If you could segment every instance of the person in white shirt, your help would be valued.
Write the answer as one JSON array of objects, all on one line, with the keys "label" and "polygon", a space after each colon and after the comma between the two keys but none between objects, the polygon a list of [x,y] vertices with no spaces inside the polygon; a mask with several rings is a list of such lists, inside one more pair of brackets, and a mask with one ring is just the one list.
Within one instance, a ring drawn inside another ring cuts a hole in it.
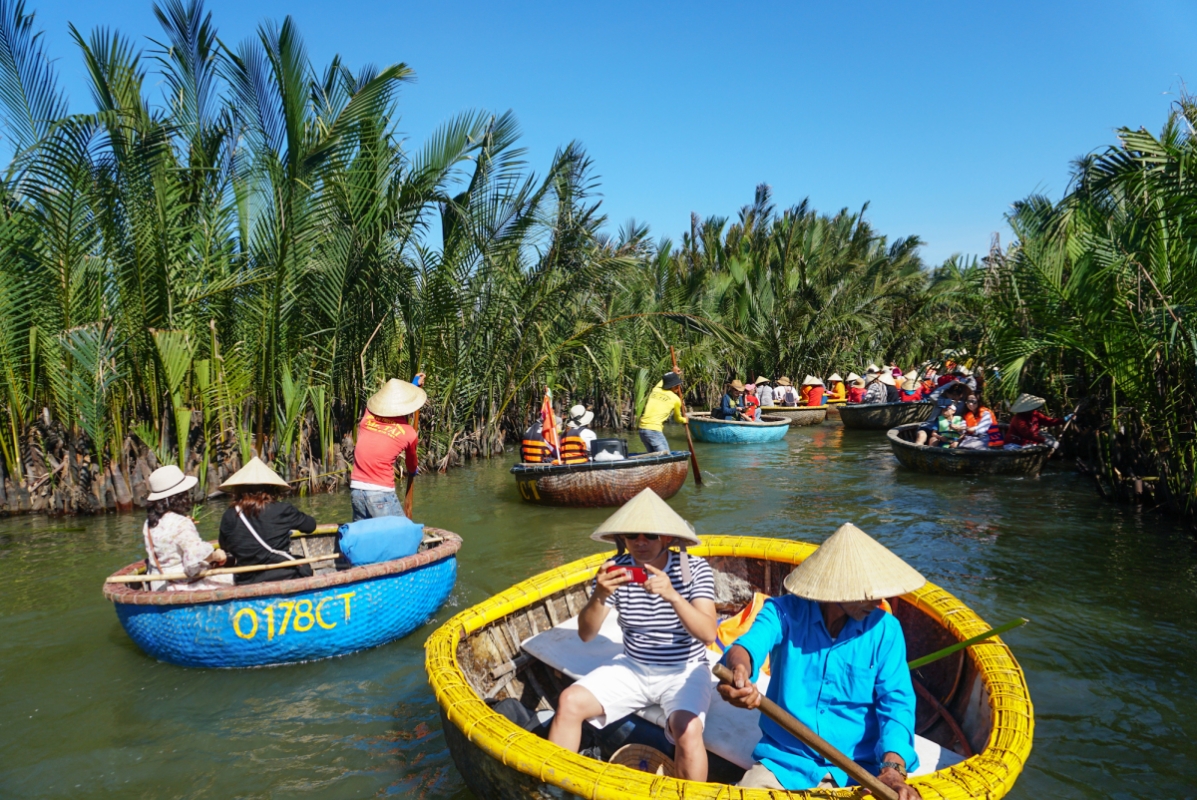
[{"label": "person in white shirt", "polygon": [[775,400],[775,394],[773,389],[770,385],[769,379],[762,376],[757,378],[756,384],[757,397],[762,407],[770,407],[774,406]]}]

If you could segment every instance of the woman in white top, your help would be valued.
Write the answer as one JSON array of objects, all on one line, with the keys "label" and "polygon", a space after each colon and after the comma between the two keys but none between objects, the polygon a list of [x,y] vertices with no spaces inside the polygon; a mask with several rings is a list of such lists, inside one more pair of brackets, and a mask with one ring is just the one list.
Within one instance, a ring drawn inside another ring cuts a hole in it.
[{"label": "woman in white top", "polygon": [[225,553],[203,540],[188,513],[191,507],[190,490],[197,484],[197,478],[185,475],[177,466],[171,465],[154,470],[149,479],[151,492],[146,498],[147,519],[143,527],[143,538],[147,553],[147,572],[151,574],[175,573],[182,572],[191,579],[186,581],[155,581],[150,585],[153,590],[165,589],[169,591],[214,589],[233,586],[233,575],[221,575],[196,579],[195,577],[208,568],[223,565],[227,559]]}]

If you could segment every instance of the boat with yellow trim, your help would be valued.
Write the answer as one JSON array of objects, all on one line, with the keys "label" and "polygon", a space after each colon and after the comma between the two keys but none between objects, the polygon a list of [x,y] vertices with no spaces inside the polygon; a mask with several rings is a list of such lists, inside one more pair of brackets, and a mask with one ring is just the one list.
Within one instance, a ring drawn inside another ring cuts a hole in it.
[{"label": "boat with yellow trim", "polygon": [[[588,800],[663,798],[769,800],[774,792],[734,789],[735,773],[728,775],[728,761],[713,751],[711,776],[718,771],[727,783],[695,783],[642,772],[567,751],[521,727],[491,706],[504,700],[520,704],[529,714],[549,715],[560,692],[572,681],[569,673],[536,657],[545,649],[526,645],[560,630],[560,641],[570,638],[568,628],[587,601],[595,571],[611,554],[602,552],[530,578],[450,619],[426,641],[426,667],[451,755],[470,789],[481,798],[579,797]],[[913,671],[918,701],[915,733],[945,756],[942,768],[910,779],[926,800],[962,800],[966,798],[999,798],[1009,792],[1030,754],[1034,725],[1033,710],[1024,674],[1007,646],[997,636]],[[716,574],[716,585],[739,586],[771,596],[781,595],[786,574],[817,548],[807,543],[754,537],[712,536],[689,551],[706,559]],[[909,658],[916,658],[989,630],[987,623],[944,589],[929,584],[890,603],[902,624]],[[790,792],[791,797],[860,797],[861,788]],[[737,613],[743,598],[716,597],[721,616]],[[711,718],[722,700],[712,700]]]}]

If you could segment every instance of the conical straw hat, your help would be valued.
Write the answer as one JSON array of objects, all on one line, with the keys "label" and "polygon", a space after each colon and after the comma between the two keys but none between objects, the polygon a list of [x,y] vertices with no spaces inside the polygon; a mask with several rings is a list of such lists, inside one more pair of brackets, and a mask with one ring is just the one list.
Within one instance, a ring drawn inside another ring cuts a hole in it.
[{"label": "conical straw hat", "polygon": [[787,386],[791,386],[793,381],[787,376],[781,376],[777,381],[777,385]]},{"label": "conical straw hat", "polygon": [[1044,406],[1046,401],[1042,398],[1022,392],[1010,408],[1011,413],[1019,413],[1032,410]]},{"label": "conical straw hat", "polygon": [[257,486],[267,485],[288,488],[289,484],[256,456],[219,486],[221,491],[228,491],[235,487],[248,485]]},{"label": "conical straw hat", "polygon": [[770,383],[768,378],[759,375],[755,382],[758,386],[761,385],[766,385]]},{"label": "conical straw hat", "polygon": [[859,602],[894,597],[916,590],[926,583],[925,578],[887,548],[850,523],[845,523],[811,555],[790,573],[784,581],[784,589],[798,596],[821,602]]},{"label": "conical straw hat", "polygon": [[844,379],[840,376],[838,372],[831,375],[828,380],[830,382],[843,382]]},{"label": "conical straw hat", "polygon": [[369,398],[367,405],[368,410],[377,417],[396,417],[411,414],[423,406],[427,400],[426,391],[408,382],[393,378],[387,381],[383,388]]},{"label": "conical straw hat", "polygon": [[893,376],[888,372],[883,372],[878,379],[881,383],[890,386],[897,386]]},{"label": "conical straw hat", "polygon": [[861,380],[861,376],[854,372],[850,372],[846,380],[848,382],[853,382]]},{"label": "conical straw hat", "polygon": [[675,537],[684,543],[697,545],[701,543],[692,526],[678,514],[650,488],[645,488],[642,492],[627,502],[593,532],[590,537],[597,541],[614,543],[614,535],[644,533]]}]

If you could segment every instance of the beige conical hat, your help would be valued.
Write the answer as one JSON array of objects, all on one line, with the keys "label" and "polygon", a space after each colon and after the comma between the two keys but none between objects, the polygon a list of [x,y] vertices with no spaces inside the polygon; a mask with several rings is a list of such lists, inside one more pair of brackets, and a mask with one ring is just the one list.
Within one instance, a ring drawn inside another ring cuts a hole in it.
[{"label": "beige conical hat", "polygon": [[258,486],[267,485],[288,488],[289,484],[280,477],[280,476],[256,456],[219,486],[221,491],[228,491],[236,487],[249,485]]},{"label": "beige conical hat", "polygon": [[831,375],[828,380],[830,382],[843,382],[844,379],[840,376],[838,372]]},{"label": "beige conical hat", "polygon": [[883,372],[878,379],[881,383],[890,386],[896,386],[896,383],[891,373],[887,372]]},{"label": "beige conical hat", "polygon": [[854,372],[850,372],[846,380],[848,382],[853,382],[861,380],[861,376],[860,376]]},{"label": "beige conical hat", "polygon": [[1021,393],[1010,408],[1010,413],[1019,413],[1036,409],[1045,405],[1046,401],[1042,398],[1025,393]]},{"label": "beige conical hat", "polygon": [[697,545],[701,543],[692,526],[678,514],[650,488],[645,489],[621,507],[591,534],[591,538],[597,541],[613,543],[615,535],[642,533],[676,537],[684,543]]},{"label": "beige conical hat", "polygon": [[821,602],[859,602],[894,597],[916,590],[926,583],[925,578],[887,548],[850,523],[845,523],[783,581],[785,589],[798,596]]},{"label": "beige conical hat", "polygon": [[408,382],[393,378],[387,381],[383,388],[369,398],[367,405],[368,410],[376,416],[385,417],[396,417],[411,414],[423,406],[427,400],[426,391]]},{"label": "beige conical hat", "polygon": [[783,376],[778,379],[777,384],[784,386],[791,386],[793,381],[787,376]]}]

